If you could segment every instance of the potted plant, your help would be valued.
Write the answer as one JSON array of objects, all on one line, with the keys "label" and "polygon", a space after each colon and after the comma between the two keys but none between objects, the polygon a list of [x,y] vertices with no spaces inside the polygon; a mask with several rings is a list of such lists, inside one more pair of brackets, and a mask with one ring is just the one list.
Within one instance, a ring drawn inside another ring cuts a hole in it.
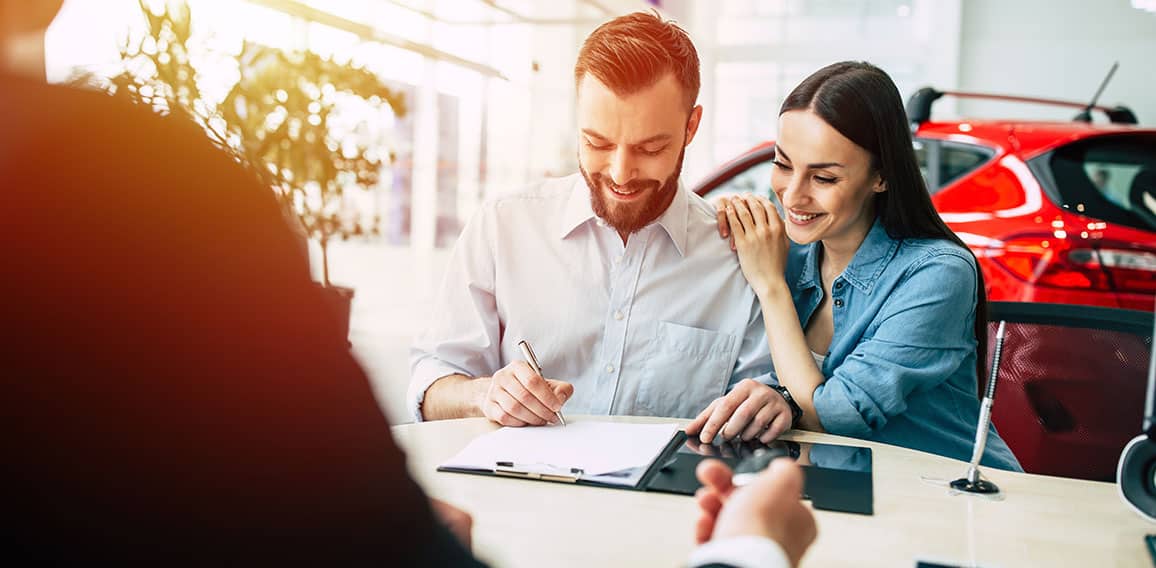
[{"label": "potted plant", "polygon": [[[377,217],[368,223],[345,213],[347,191],[371,191],[391,156],[379,135],[358,126],[350,127],[349,113],[383,120],[386,112],[402,118],[407,111],[403,96],[365,68],[307,51],[286,51],[245,41],[239,54],[214,54],[223,65],[235,66],[237,80],[221,101],[207,100],[200,85],[201,72],[191,62],[191,12],[184,2],[166,4],[156,13],[142,0],[140,7],[148,25],[145,35],[136,42],[126,42],[121,51],[122,70],[101,85],[115,96],[126,96],[161,113],[184,116],[198,123],[215,143],[258,176],[276,195],[301,233],[320,244],[322,277],[320,285],[348,331],[353,290],[331,284],[329,265],[329,246],[334,239],[379,233]],[[94,79],[90,74],[83,79],[91,83]]]}]

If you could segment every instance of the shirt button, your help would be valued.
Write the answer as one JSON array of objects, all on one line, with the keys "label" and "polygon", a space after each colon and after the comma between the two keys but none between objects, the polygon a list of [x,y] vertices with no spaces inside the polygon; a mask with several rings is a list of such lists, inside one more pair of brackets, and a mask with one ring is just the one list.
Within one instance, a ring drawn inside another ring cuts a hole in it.
[{"label": "shirt button", "polygon": [[836,283],[835,281],[834,288],[837,289],[841,289],[843,286],[843,282],[841,281],[837,281]]},{"label": "shirt button", "polygon": [[834,302],[834,306],[837,307],[842,307],[844,303],[842,299],[835,299]]},{"label": "shirt button", "polygon": [[622,312],[620,311],[615,311],[613,315],[616,321],[617,320],[622,320],[624,316]]},{"label": "shirt button", "polygon": [[616,264],[621,263],[622,259],[623,261],[623,257],[622,255],[618,255],[614,257],[614,263]]},{"label": "shirt button", "polygon": [[606,368],[606,372],[609,373],[613,373],[615,368],[613,365],[607,365]]}]

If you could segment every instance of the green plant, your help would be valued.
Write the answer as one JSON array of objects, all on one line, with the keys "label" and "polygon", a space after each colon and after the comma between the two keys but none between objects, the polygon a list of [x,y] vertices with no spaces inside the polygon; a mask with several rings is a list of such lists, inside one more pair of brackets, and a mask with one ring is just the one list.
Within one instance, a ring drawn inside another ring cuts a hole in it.
[{"label": "green plant", "polygon": [[186,116],[202,126],[211,140],[260,177],[310,236],[318,241],[322,254],[323,284],[329,285],[328,246],[333,238],[377,232],[377,218],[368,230],[359,219],[342,219],[342,206],[347,190],[368,191],[376,184],[391,155],[381,138],[356,127],[342,129],[335,126],[345,112],[380,118],[385,111],[402,118],[407,112],[404,97],[365,68],[307,51],[286,51],[245,41],[239,54],[215,54],[202,60],[215,60],[236,70],[237,81],[220,101],[207,99],[201,87],[202,73],[193,63],[192,16],[186,2],[168,2],[155,11],[143,0],[138,0],[148,28],[142,39],[126,42],[121,51],[123,69],[104,84],[115,96],[126,96],[161,113]]}]

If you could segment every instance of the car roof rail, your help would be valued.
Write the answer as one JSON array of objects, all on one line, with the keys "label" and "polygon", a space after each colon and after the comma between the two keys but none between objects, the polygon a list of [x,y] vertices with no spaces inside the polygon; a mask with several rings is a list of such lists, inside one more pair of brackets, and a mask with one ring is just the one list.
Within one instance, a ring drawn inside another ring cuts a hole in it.
[{"label": "car roof rail", "polygon": [[[931,108],[935,101],[944,96],[951,96],[959,98],[969,98],[1061,106],[1083,110],[1089,108],[1086,103],[1043,98],[958,91],[942,91],[927,86],[918,90],[909,97],[906,106],[906,111],[913,131],[917,129],[921,124],[930,120]],[[1111,107],[1100,105],[1092,105],[1092,109],[1104,113],[1112,124],[1138,124],[1137,116],[1129,108],[1122,106]]]}]

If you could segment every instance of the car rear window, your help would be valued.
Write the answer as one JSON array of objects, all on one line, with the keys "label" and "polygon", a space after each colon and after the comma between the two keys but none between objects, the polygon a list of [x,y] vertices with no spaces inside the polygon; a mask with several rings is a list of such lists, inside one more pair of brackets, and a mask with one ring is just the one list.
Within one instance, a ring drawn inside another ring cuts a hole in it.
[{"label": "car rear window", "polygon": [[930,194],[934,194],[964,176],[978,169],[990,160],[996,154],[993,150],[981,146],[952,141],[946,141],[929,138],[916,138],[913,142],[916,157]]},{"label": "car rear window", "polygon": [[[1031,165],[1048,193],[1058,204],[1081,214],[1101,220],[1147,230],[1156,229],[1156,175],[1156,133],[1137,133],[1133,134],[1099,136],[1066,145],[1032,160]],[[1151,195],[1144,198],[1144,188]]]}]

